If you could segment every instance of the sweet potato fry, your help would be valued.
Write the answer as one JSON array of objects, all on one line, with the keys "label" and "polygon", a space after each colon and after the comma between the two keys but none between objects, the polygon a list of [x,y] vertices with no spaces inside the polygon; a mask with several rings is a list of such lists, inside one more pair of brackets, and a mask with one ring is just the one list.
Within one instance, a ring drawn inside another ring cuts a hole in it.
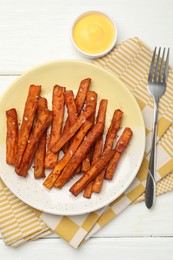
[{"label": "sweet potato fry", "polygon": [[[93,151],[91,164],[93,165],[95,163],[99,160],[102,154],[103,142],[103,135],[101,134],[99,138],[97,140],[94,145]],[[104,124],[105,125],[106,114],[107,106],[107,100],[103,99],[100,101],[99,108],[97,118],[96,117],[96,122],[100,122]],[[97,186],[98,181],[96,182],[95,180],[90,183],[89,183],[84,192],[84,197],[89,198],[91,197],[92,191],[95,191],[95,187]],[[96,180],[98,177],[97,175]]]},{"label": "sweet potato fry", "polygon": [[[78,115],[79,115],[84,105],[85,100],[86,98],[87,92],[89,88],[91,80],[90,78],[87,78],[83,80],[80,83],[80,84],[75,100],[76,108]],[[70,126],[69,122],[69,118],[67,117],[64,127],[63,132],[64,135],[65,131],[67,131]],[[68,144],[66,145],[64,145],[62,149],[65,154],[68,148]]]},{"label": "sweet potato fry", "polygon": [[[63,130],[63,135],[70,127],[70,123],[68,117],[65,122],[65,124]],[[64,151],[64,155],[67,151],[69,146],[69,141],[67,142],[66,143],[62,148],[63,153]]]},{"label": "sweet potato fry", "polygon": [[17,150],[18,134],[18,122],[16,109],[13,108],[7,111],[6,110],[7,126],[6,144],[6,162],[9,164],[14,165],[15,161],[15,158]]},{"label": "sweet potato fry", "polygon": [[70,126],[74,124],[76,121],[78,116],[75,102],[74,97],[73,91],[69,90],[70,91],[66,91],[65,94],[65,103],[67,108],[68,114],[68,118],[70,125]]},{"label": "sweet potato fry", "polygon": [[99,193],[103,184],[103,182],[105,174],[105,169],[103,169],[98,175],[95,179],[93,184],[92,187],[92,192]]},{"label": "sweet potato fry", "polygon": [[[46,150],[46,129],[42,136],[39,143],[35,154],[34,163],[34,177],[37,179],[46,177],[45,176],[45,169],[44,165]],[[39,97],[38,102],[37,114],[36,117],[39,118],[39,116],[42,110],[47,109],[47,100],[45,98],[41,97]]]},{"label": "sweet potato fry", "polygon": [[87,199],[91,198],[92,190],[93,181],[91,181],[85,188],[83,195],[83,197],[87,198]]},{"label": "sweet potato fry", "polygon": [[[95,119],[95,113],[97,102],[97,93],[93,91],[88,91],[87,94],[86,101],[86,105],[89,105],[93,106],[94,110],[94,112],[88,119],[92,124],[93,125],[94,125]],[[91,150],[86,156],[82,163],[82,165],[81,169],[84,173],[86,171],[90,168],[91,162]]]},{"label": "sweet potato fry", "polygon": [[97,101],[97,96],[98,96],[96,92],[94,91],[88,91],[87,94],[86,99],[86,103],[87,107],[89,105],[93,106],[94,110],[94,112],[88,119],[93,125],[95,121],[95,116]]},{"label": "sweet potato fry", "polygon": [[[99,136],[101,137],[96,141],[93,152],[92,165],[98,161],[96,160],[99,160],[102,154],[103,144],[103,136]],[[105,126],[106,113],[107,107],[107,105],[108,101],[104,99],[102,100],[101,100],[98,113],[97,120],[98,121],[103,122]],[[102,184],[100,181],[100,179],[102,183],[103,182],[103,173],[100,173],[95,179],[93,182],[92,187],[92,192],[99,192]]]},{"label": "sweet potato fry", "polygon": [[131,129],[129,128],[125,128],[116,145],[115,149],[115,153],[111,160],[110,161],[107,168],[106,172],[105,177],[107,180],[111,180],[113,177],[115,170],[116,167],[120,159],[122,153],[127,146],[133,134]]},{"label": "sweet potato fry", "polygon": [[46,131],[41,138],[41,139],[36,151],[34,161],[34,175],[35,179],[45,178],[45,166],[44,166],[46,151]]},{"label": "sweet potato fry", "polygon": [[[103,154],[107,152],[112,149],[114,141],[115,138],[118,130],[119,130],[120,126],[121,120],[123,113],[121,110],[117,109],[118,110],[115,110],[112,118],[110,126],[107,133],[104,147],[103,152]],[[92,190],[95,192],[99,193],[103,184],[104,177],[105,175],[106,169],[105,167],[96,178],[95,183],[93,185]]]},{"label": "sweet potato fry", "polygon": [[58,162],[53,170],[46,179],[43,184],[43,185],[49,189],[51,189],[54,184],[56,180],[59,176],[61,173],[63,169],[76,151],[77,149],[81,143],[86,134],[90,128],[92,124],[88,121],[86,121],[82,126],[75,136],[72,143],[71,144],[68,149],[68,150],[62,159]]},{"label": "sweet potato fry", "polygon": [[27,145],[28,138],[32,127],[35,116],[35,114],[37,107],[37,101],[41,91],[41,86],[39,86],[31,85],[29,89],[28,95],[24,110],[22,122],[19,132],[18,139],[18,143],[17,152],[15,158],[15,167],[17,167],[18,168],[22,159],[23,154]]},{"label": "sweet potato fry", "polygon": [[52,107],[53,117],[51,127],[50,137],[48,145],[48,147],[45,159],[45,168],[53,168],[55,165],[58,159],[58,153],[54,153],[50,151],[50,148],[60,139],[62,128],[64,113],[64,96],[65,88],[57,85],[55,85],[53,90]]},{"label": "sweet potato fry", "polygon": [[[103,144],[103,135],[101,135],[97,140],[94,146],[93,151],[92,161],[92,165],[101,157]],[[103,98],[100,102],[98,113],[96,120],[96,122],[100,122],[104,124],[105,127],[105,123],[106,115],[107,105],[108,101],[104,99]]]},{"label": "sweet potato fry", "polygon": [[89,88],[91,80],[90,78],[85,78],[87,79],[82,80],[79,87],[75,100],[77,112],[79,115],[84,105],[85,100],[86,98],[87,92]]},{"label": "sweet potato fry", "polygon": [[41,112],[40,113],[39,118],[38,118],[36,123],[29,138],[27,146],[25,151],[19,168],[15,168],[16,173],[21,176],[25,177],[30,167],[37,148],[40,140],[45,130],[48,126],[50,123],[52,119],[52,111],[50,111],[45,109]]},{"label": "sweet potato fry", "polygon": [[67,181],[73,176],[76,170],[82,161],[85,157],[91,147],[102,132],[103,130],[103,124],[101,123],[97,123],[89,132],[86,137],[81,144],[76,152],[63,170],[63,171],[56,181],[55,186],[55,187],[62,188]]},{"label": "sweet potato fry", "polygon": [[119,130],[120,126],[121,120],[123,113],[120,109],[116,109],[118,110],[115,110],[113,115],[111,123],[107,133],[104,147],[104,151],[102,152],[107,152],[108,150],[112,149],[112,148],[114,141],[115,138],[118,130]]},{"label": "sweet potato fry", "polygon": [[87,185],[93,180],[94,180],[101,170],[105,167],[112,157],[114,155],[115,151],[111,150],[110,151],[104,154],[103,155],[100,159],[99,161],[98,161],[86,172],[84,174],[70,189],[70,192],[75,196],[76,196],[83,190],[84,190]]},{"label": "sweet potato fry", "polygon": [[[73,91],[69,90],[70,91],[66,91],[64,97],[65,95],[65,103],[67,108],[68,116],[68,120],[66,120],[66,123],[64,127],[64,131],[65,131],[76,122],[78,115],[75,102]],[[66,151],[67,151],[70,144],[70,141],[66,143],[63,148],[63,152],[66,153]]]},{"label": "sweet potato fry", "polygon": [[62,136],[57,143],[53,146],[52,145],[51,151],[54,153],[58,152],[64,145],[67,142],[72,138],[77,131],[82,125],[91,114],[94,113],[94,110],[92,106],[87,106],[83,113],[81,114],[80,115],[73,126],[70,127]]}]

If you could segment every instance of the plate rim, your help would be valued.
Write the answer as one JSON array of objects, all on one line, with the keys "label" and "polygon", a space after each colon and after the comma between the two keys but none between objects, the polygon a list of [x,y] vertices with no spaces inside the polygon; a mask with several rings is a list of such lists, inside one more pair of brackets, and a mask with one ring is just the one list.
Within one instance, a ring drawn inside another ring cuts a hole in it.
[{"label": "plate rim", "polygon": [[87,65],[92,66],[108,74],[117,80],[129,94],[133,100],[138,110],[139,116],[140,114],[141,123],[143,146],[141,151],[141,155],[139,159],[136,167],[134,176],[132,175],[128,183],[121,188],[114,198],[109,200],[102,204],[102,206],[96,206],[90,210],[86,209],[86,211],[82,210],[82,212],[76,212],[78,213],[72,212],[68,213],[64,211],[65,212],[59,212],[56,210],[44,210],[43,208],[34,206],[32,204],[28,204],[28,202],[19,195],[13,192],[8,186],[8,185],[0,173],[0,177],[10,191],[19,199],[29,206],[41,211],[44,213],[47,213],[55,215],[64,215],[71,216],[80,215],[96,211],[108,205],[115,200],[124,193],[126,189],[130,186],[135,178],[142,163],[144,155],[146,144],[146,140],[145,125],[143,116],[139,105],[136,99],[132,93],[129,89],[126,83],[119,79],[116,75],[102,67],[91,62],[79,60],[69,59],[63,59],[61,60],[55,60],[46,62],[33,67],[20,75],[11,83],[9,85],[0,97],[0,102],[2,101],[4,97],[8,92],[11,87],[20,79],[25,77],[29,74],[36,70],[46,66],[52,65],[56,65],[56,63],[79,63]]}]

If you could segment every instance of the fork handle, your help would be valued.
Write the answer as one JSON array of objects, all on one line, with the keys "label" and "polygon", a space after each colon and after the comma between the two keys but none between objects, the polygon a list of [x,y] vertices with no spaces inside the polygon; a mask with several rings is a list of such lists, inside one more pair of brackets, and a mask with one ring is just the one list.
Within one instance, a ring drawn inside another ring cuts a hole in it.
[{"label": "fork handle", "polygon": [[155,198],[156,186],[155,178],[156,160],[156,139],[157,127],[158,109],[158,104],[156,101],[154,104],[154,113],[153,126],[153,130],[152,143],[150,156],[148,172],[146,187],[145,196],[145,203],[148,209],[149,209],[153,206]]}]

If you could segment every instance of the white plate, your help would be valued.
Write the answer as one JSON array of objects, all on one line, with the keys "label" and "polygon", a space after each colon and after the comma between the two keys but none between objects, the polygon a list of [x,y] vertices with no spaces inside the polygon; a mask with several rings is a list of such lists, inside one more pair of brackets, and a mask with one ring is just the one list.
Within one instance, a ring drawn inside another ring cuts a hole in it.
[{"label": "white plate", "polygon": [[[145,129],[142,115],[139,107],[135,99],[126,86],[118,79],[110,73],[101,68],[86,62],[76,61],[57,61],[38,66],[17,79],[8,89],[1,99],[0,106],[0,121],[1,125],[0,146],[0,176],[10,190],[20,199],[31,206],[42,211],[54,214],[67,215],[75,215],[90,212],[100,208],[110,203],[123,193],[131,183],[135,177],[141,164],[144,152],[145,144]],[[61,190],[56,189],[48,190],[42,185],[43,180],[35,180],[33,176],[32,168],[26,178],[21,177],[16,174],[13,167],[6,164],[5,156],[6,152],[5,139],[6,141],[6,123],[5,110],[16,107],[19,117],[20,122],[24,106],[30,84],[42,84],[42,95],[51,100],[53,86],[57,84],[68,87],[66,89],[72,89],[76,92],[81,80],[88,77],[92,78],[91,89],[97,91],[99,99],[104,98],[108,99],[108,109],[106,121],[106,128],[109,124],[114,110],[120,108],[124,113],[122,127],[130,126],[134,134],[132,139],[128,147],[124,153],[116,170],[114,177],[112,181],[104,181],[103,188],[100,194],[93,194],[91,199],[85,199],[80,193],[76,198],[68,191],[72,185],[81,175],[76,176]]]}]

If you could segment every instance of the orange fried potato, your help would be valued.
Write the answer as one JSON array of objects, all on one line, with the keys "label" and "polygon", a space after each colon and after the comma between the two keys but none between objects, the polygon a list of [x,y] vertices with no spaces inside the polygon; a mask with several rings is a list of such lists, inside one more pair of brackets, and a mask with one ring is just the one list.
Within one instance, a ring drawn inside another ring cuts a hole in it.
[{"label": "orange fried potato", "polygon": [[105,174],[105,169],[103,169],[98,175],[95,179],[94,182],[92,186],[92,192],[99,193],[101,191],[101,187],[102,187]]},{"label": "orange fried potato", "polygon": [[[103,144],[103,134],[97,141],[95,144],[93,152],[92,165],[98,161],[96,160],[99,160],[102,154]],[[106,113],[107,109],[107,105],[108,101],[104,99],[102,99],[100,103],[97,119],[97,121],[102,122],[103,122],[105,126]],[[100,173],[95,179],[93,182],[92,188],[92,192],[100,192],[101,186],[102,186],[103,178],[103,172],[102,174]]]},{"label": "orange fried potato", "polygon": [[[102,133],[95,143],[93,149],[92,159],[91,163],[92,165],[97,162],[100,158],[102,154],[103,142],[103,135]],[[107,108],[107,100],[103,99],[100,101],[98,113],[96,120],[96,122],[100,122],[104,124],[105,127],[106,112]],[[84,192],[84,197],[89,198],[90,198],[93,190],[95,193],[95,187],[97,187],[98,181],[94,180],[92,183],[87,186],[85,191]],[[97,180],[97,177],[96,178]]]},{"label": "orange fried potato", "polygon": [[[75,99],[76,109],[79,116],[80,113],[83,108],[85,101],[88,89],[89,89],[90,84],[91,80],[90,78],[87,78],[85,79],[80,82],[80,86],[79,86],[77,94]],[[67,118],[64,126],[63,133],[63,134],[68,130],[70,126],[69,120],[68,116]],[[62,149],[65,154],[68,148],[68,144],[66,145],[64,145]]]},{"label": "orange fried potato", "polygon": [[[92,161],[92,165],[100,158],[102,154],[103,142],[103,135],[101,135],[97,140],[94,146],[93,150]],[[98,113],[96,120],[96,122],[100,122],[104,124],[105,127],[106,113],[107,109],[107,105],[108,101],[104,99],[103,98],[100,102]]]},{"label": "orange fried potato", "polygon": [[7,126],[6,144],[6,162],[9,164],[14,165],[15,161],[15,158],[17,150],[18,134],[18,122],[16,109],[13,108],[7,111],[6,110]]},{"label": "orange fried potato", "polygon": [[18,139],[18,143],[17,152],[15,158],[15,167],[19,168],[23,155],[23,154],[27,145],[28,140],[31,129],[33,125],[33,122],[34,120],[37,107],[37,101],[41,91],[41,86],[39,86],[31,85],[29,89],[28,95],[24,110],[22,122],[19,132]]},{"label": "orange fried potato", "polygon": [[45,166],[44,166],[46,151],[46,131],[41,138],[41,139],[36,151],[34,161],[34,175],[35,179],[45,178]]},{"label": "orange fried potato", "polygon": [[70,126],[74,124],[76,122],[78,115],[75,102],[73,91],[69,90],[70,91],[66,91],[65,94],[65,103],[67,108],[68,114],[68,118],[70,125]]},{"label": "orange fried potato", "polygon": [[[76,122],[78,115],[75,102],[73,91],[70,90],[65,92],[65,102],[67,109],[68,114],[68,118],[67,119],[64,127],[64,131],[65,131]],[[70,141],[66,143],[63,147],[63,152],[66,153],[66,151],[67,151],[70,144]]]},{"label": "orange fried potato", "polygon": [[106,137],[104,148],[104,152],[106,152],[111,149],[112,149],[112,148],[114,141],[115,138],[118,130],[119,130],[122,117],[123,113],[120,109],[116,109],[118,110],[115,110],[112,118],[111,123],[108,130]]},{"label": "orange fried potato", "polygon": [[115,153],[113,157],[110,161],[107,168],[106,172],[105,177],[107,180],[111,180],[113,177],[115,170],[116,167],[120,159],[122,153],[127,146],[133,134],[131,129],[127,127],[128,128],[125,128],[116,145],[115,149]]},{"label": "orange fried potato", "polygon": [[85,157],[88,152],[96,140],[102,132],[103,130],[103,124],[101,123],[97,123],[89,132],[86,137],[81,144],[76,152],[63,170],[63,171],[56,181],[55,183],[55,187],[60,188],[62,188],[65,184],[65,183],[69,181],[74,174],[76,170],[82,161]]},{"label": "orange fried potato", "polygon": [[81,143],[86,134],[90,128],[92,124],[88,121],[86,121],[82,126],[75,136],[72,142],[63,158],[58,162],[53,170],[46,179],[43,184],[43,185],[49,189],[51,189],[54,184],[56,180],[59,176],[61,173],[63,169],[69,161],[73,155],[74,154]]},{"label": "orange fried potato", "polygon": [[83,195],[83,197],[87,198],[87,199],[91,198],[92,193],[92,189],[93,181],[91,181],[85,188]]},{"label": "orange fried potato", "polygon": [[[118,110],[115,110],[107,133],[105,143],[103,150],[103,154],[111,150],[113,146],[114,141],[117,133],[120,127],[120,125],[123,113],[120,109],[116,109]],[[106,168],[102,170],[103,171],[97,176],[92,188],[93,191],[99,193],[102,187],[105,174],[106,170]]]},{"label": "orange fried potato", "polygon": [[89,183],[94,180],[99,173],[107,164],[110,160],[114,154],[115,152],[112,150],[110,150],[110,151],[104,154],[103,155],[100,159],[99,161],[98,161],[85,173],[84,174],[70,189],[70,192],[75,196],[76,196],[83,190],[84,190]]},{"label": "orange fried potato", "polygon": [[72,138],[77,131],[87,119],[93,112],[94,114],[94,110],[92,106],[87,106],[83,113],[78,117],[74,125],[69,128],[62,136],[57,143],[53,146],[52,145],[51,151],[54,153],[58,152],[64,145],[67,142]]},{"label": "orange fried potato", "polygon": [[96,120],[96,122],[103,122],[101,123],[105,124],[106,116],[106,115],[108,100],[104,99],[103,99],[100,101],[98,113]]},{"label": "orange fried potato", "polygon": [[48,147],[45,159],[45,168],[52,168],[55,166],[58,159],[58,152],[56,153],[51,152],[50,149],[53,146],[57,143],[61,136],[62,127],[63,123],[64,111],[64,96],[65,88],[57,85],[55,85],[53,90],[52,103],[52,107],[53,117],[51,127],[50,138],[48,143]]},{"label": "orange fried potato", "polygon": [[89,91],[89,85],[90,87],[91,79],[89,78],[85,78],[87,79],[82,80],[79,87],[75,100],[77,112],[79,115],[80,113],[83,108],[87,93],[88,89]]},{"label": "orange fried potato", "polygon": [[[46,129],[42,136],[37,148],[35,155],[34,162],[34,177],[37,179],[46,177],[45,176],[45,169],[44,165],[46,150]],[[47,109],[47,100],[45,98],[41,97],[39,97],[38,102],[37,114],[37,118],[39,118],[39,114],[40,114],[42,110]]]},{"label": "orange fried potato", "polygon": [[[94,125],[95,119],[95,114],[97,102],[97,93],[93,91],[88,91],[87,94],[86,101],[86,105],[89,105],[93,106],[94,110],[94,112],[88,119],[92,124],[93,125]],[[91,150],[86,156],[82,163],[82,165],[81,169],[84,173],[86,171],[90,168],[91,162]]]},{"label": "orange fried potato", "polygon": [[27,146],[25,151],[19,168],[15,168],[16,173],[21,176],[25,177],[27,174],[32,162],[32,160],[34,156],[40,140],[45,130],[46,130],[50,123],[52,119],[52,111],[49,111],[48,109],[44,109],[46,110],[41,111],[36,123],[33,129],[29,138]]}]

